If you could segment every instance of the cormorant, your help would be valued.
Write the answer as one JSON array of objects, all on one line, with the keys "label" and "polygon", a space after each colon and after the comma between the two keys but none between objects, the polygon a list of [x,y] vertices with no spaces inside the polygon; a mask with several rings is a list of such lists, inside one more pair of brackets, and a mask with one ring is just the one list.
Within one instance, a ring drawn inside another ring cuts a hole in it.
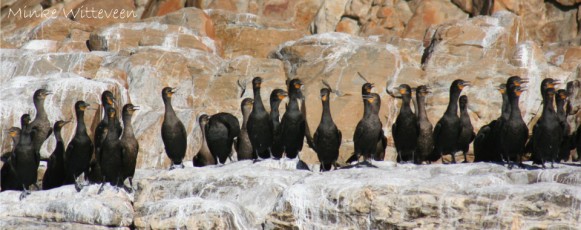
[{"label": "cormorant", "polygon": [[428,118],[426,110],[426,97],[430,92],[427,86],[422,85],[417,87],[416,92],[417,110],[419,133],[417,143],[416,156],[418,157],[413,161],[417,164],[421,164],[425,160],[429,161],[429,162],[437,160],[439,156],[432,160],[430,157],[433,152],[434,145],[433,138],[433,127],[431,123]]},{"label": "cormorant", "polygon": [[464,159],[463,163],[468,163],[467,157],[467,153],[469,150],[470,143],[475,139],[475,133],[472,125],[470,119],[467,109],[468,99],[466,95],[462,95],[459,99],[461,130],[460,135],[458,139],[458,150],[463,151]]},{"label": "cormorant", "polygon": [[65,148],[63,139],[61,135],[61,131],[63,126],[71,121],[64,121],[60,120],[55,123],[53,128],[54,134],[56,141],[56,147],[50,156],[47,164],[47,168],[44,175],[42,184],[43,190],[46,190],[62,186],[64,184],[64,180],[66,176],[65,172],[64,159]]},{"label": "cormorant", "polygon": [[540,159],[540,163],[544,169],[546,161],[551,161],[551,167],[553,167],[553,163],[558,159],[559,151],[561,144],[563,134],[563,130],[561,126],[560,121],[554,109],[553,103],[555,95],[555,88],[548,88],[545,92],[543,104],[543,111],[539,121],[534,125],[532,138],[533,140],[533,153],[536,159]]},{"label": "cormorant", "polygon": [[378,115],[381,103],[379,95],[375,93],[373,93],[364,96],[364,109],[365,111],[362,119],[358,123],[353,137],[355,152],[352,158],[359,159],[359,155],[363,157],[365,163],[368,164],[367,160],[377,153],[377,144],[380,140],[383,132],[381,122]]},{"label": "cormorant", "polygon": [[234,138],[238,136],[240,132],[240,127],[238,119],[230,113],[219,113],[211,116],[207,124],[205,129],[206,135],[205,135],[207,144],[210,151],[214,157],[219,163],[224,164],[227,159],[232,156],[232,149]]},{"label": "cormorant", "polygon": [[4,158],[6,155],[2,156],[2,160],[4,163],[0,171],[1,191],[12,190],[19,190],[19,187],[17,179],[15,170],[13,166],[13,162],[14,158],[12,157],[14,150],[17,145],[20,138],[21,129],[17,127],[13,127],[8,130],[8,133],[12,139],[13,147],[11,151],[6,154],[8,158]]},{"label": "cormorant", "polygon": [[288,84],[288,89],[289,101],[285,113],[282,118],[280,126],[280,134],[283,150],[288,158],[293,159],[297,157],[303,146],[305,134],[305,119],[300,110],[299,109],[298,100],[302,100],[303,96],[301,91],[302,83],[299,79],[293,79]]},{"label": "cormorant", "polygon": [[75,184],[75,188],[79,191],[81,190],[81,185],[76,180],[79,175],[83,173],[87,177],[88,175],[90,163],[94,147],[92,142],[87,133],[87,129],[84,120],[84,115],[85,111],[91,105],[83,101],[77,101],[75,104],[75,112],[77,121],[76,130],[72,140],[69,143],[65,152],[65,168],[66,176],[64,181],[64,185]]},{"label": "cormorant", "polygon": [[328,171],[335,165],[339,155],[339,150],[342,138],[342,134],[333,121],[330,109],[330,97],[331,89],[325,88],[320,90],[320,94],[323,108],[321,120],[314,134],[314,148],[320,162],[320,171]]},{"label": "cormorant", "polygon": [[247,125],[247,130],[254,154],[260,158],[265,159],[271,157],[271,148],[273,141],[273,130],[272,123],[269,118],[269,115],[266,111],[263,105],[260,93],[260,90],[262,82],[262,78],[256,76],[252,81],[254,96],[252,111],[250,114]]},{"label": "cormorant", "polygon": [[116,109],[109,107],[106,114],[108,118],[108,127],[103,131],[106,135],[105,140],[101,144],[101,149],[100,158],[98,159],[102,174],[103,178],[102,186],[99,190],[99,194],[101,192],[105,183],[108,183],[113,186],[121,187],[123,183],[122,179],[123,177],[122,169],[124,164],[123,153],[121,142],[117,137],[116,131],[115,124],[113,120],[116,119]]},{"label": "cormorant", "polygon": [[121,183],[123,183],[125,179],[129,179],[130,187],[130,191],[132,191],[133,185],[133,178],[135,171],[139,149],[139,143],[135,137],[131,121],[133,115],[136,110],[139,110],[139,106],[136,106],[132,104],[126,104],[123,108],[122,114],[122,118],[124,126],[124,130],[120,140],[121,141],[122,155],[122,174]]},{"label": "cormorant", "polygon": [[413,163],[422,164],[416,160],[420,159],[414,155],[417,147],[417,143],[419,132],[419,128],[418,119],[410,107],[410,103],[412,99],[412,91],[410,86],[406,84],[401,84],[397,89],[401,95],[402,101],[399,113],[394,124],[392,126],[392,132],[396,149],[398,155],[397,162],[402,162],[415,161]]},{"label": "cormorant", "polygon": [[39,89],[35,91],[33,97],[33,101],[36,111],[36,115],[34,120],[30,124],[31,129],[32,131],[31,136],[35,152],[37,156],[38,161],[34,163],[36,163],[36,167],[38,167],[40,163],[40,149],[45,140],[49,137],[52,132],[52,128],[48,119],[48,117],[44,107],[44,102],[47,96],[53,93],[44,89]]},{"label": "cormorant", "polygon": [[436,155],[451,154],[452,156],[452,163],[456,163],[454,154],[458,149],[458,140],[461,130],[461,122],[458,116],[458,100],[463,88],[470,85],[470,82],[459,79],[452,82],[450,89],[449,103],[446,111],[443,116],[436,125],[433,133],[435,145],[434,150]]},{"label": "cormorant", "polygon": [[508,162],[508,168],[511,170],[515,163],[510,161],[514,158],[519,166],[523,168],[522,161],[522,157],[528,136],[528,127],[522,118],[519,106],[519,97],[525,89],[521,87],[525,81],[521,78],[517,76],[513,76],[507,80],[506,87],[511,109],[509,119],[502,125],[499,137],[500,150],[504,160]]},{"label": "cormorant", "polygon": [[[95,148],[94,155],[92,156],[89,175],[88,177],[90,182],[95,183],[101,183],[102,177],[100,170],[100,167],[98,163],[99,156],[97,155],[101,153],[100,147],[101,143],[105,138],[104,131],[108,126],[108,117],[104,114],[106,114],[109,108],[113,108],[116,101],[116,99],[111,91],[107,90],[102,93],[101,98],[101,104],[103,108],[103,114],[102,119],[95,130],[94,139],[93,138]],[[121,135],[122,129],[121,125],[116,116],[114,120],[115,124],[115,130],[117,131],[118,137]]]},{"label": "cormorant", "polygon": [[195,156],[194,155],[193,161],[193,165],[196,167],[203,167],[209,165],[213,165],[217,164],[217,162],[215,158],[210,151],[209,147],[208,146],[206,134],[207,125],[209,121],[209,116],[205,114],[203,114],[199,116],[198,121],[202,135],[202,144],[201,148]]},{"label": "cormorant", "polygon": [[498,90],[502,96],[502,101],[501,116],[495,120],[484,126],[480,128],[480,129],[474,140],[474,162],[501,162],[502,158],[499,147],[499,139],[498,139],[502,125],[506,121],[507,121],[510,115],[510,105],[506,91],[506,86],[504,83],[499,85]]},{"label": "cormorant", "polygon": [[[546,78],[541,82],[540,89],[541,94],[542,98],[542,102],[541,105],[545,105],[543,104],[547,102],[547,90],[549,89],[553,89],[553,94],[555,94],[556,93],[555,86],[560,83],[558,81],[551,78]],[[531,153],[531,159],[533,162],[533,164],[542,165],[544,161],[542,160],[541,155],[537,154],[534,154],[533,145],[534,147],[534,142],[535,138],[530,138],[525,147],[525,154],[527,153]],[[549,101],[552,105],[553,101],[553,100]],[[535,121],[538,123],[540,120]]]},{"label": "cormorant", "polygon": [[256,155],[254,154],[247,129],[247,125],[249,118],[250,113],[251,113],[254,101],[250,98],[245,98],[241,104],[241,109],[243,117],[243,121],[240,133],[237,139],[236,148],[238,161],[243,160],[256,159]]},{"label": "cormorant", "polygon": [[271,148],[272,156],[275,158],[282,158],[283,154],[283,147],[281,141],[279,114],[279,106],[282,100],[288,96],[287,92],[281,89],[276,89],[271,92],[270,98],[270,108],[271,106],[270,118],[273,126],[273,133],[274,137],[273,140],[273,144]]},{"label": "cormorant", "polygon": [[177,167],[184,168],[182,161],[185,155],[187,146],[187,135],[186,130],[183,124],[179,119],[176,114],[171,104],[171,99],[176,90],[175,88],[165,87],[162,91],[162,98],[165,106],[165,110],[164,117],[161,129],[162,138],[165,148],[166,153],[172,162],[171,170]]},{"label": "cormorant", "polygon": [[12,157],[12,163],[18,184],[23,190],[23,192],[20,196],[21,200],[30,194],[28,188],[32,185],[36,186],[38,166],[36,164],[39,160],[34,148],[32,141],[31,135],[32,131],[32,127],[30,127],[30,117],[28,114],[24,114],[21,118],[22,127],[21,130],[20,138],[17,145],[15,146]]},{"label": "cormorant", "polygon": [[572,136],[570,135],[571,127],[567,121],[567,115],[568,115],[566,111],[565,106],[567,106],[568,99],[568,95],[567,90],[563,89],[559,89],[555,98],[555,103],[557,107],[557,115],[559,119],[559,123],[562,129],[563,133],[561,144],[559,148],[559,156],[556,162],[562,161],[564,162],[568,160],[570,155],[570,150],[572,150]]},{"label": "cormorant", "polygon": [[[373,156],[374,160],[379,161],[383,161],[385,157],[385,150],[387,146],[387,138],[383,132],[383,128],[381,131],[381,137],[377,144],[376,151],[376,152]],[[366,82],[366,83],[362,85],[362,94],[364,105],[366,102],[365,98],[369,96],[371,93],[371,91],[375,85],[372,83]],[[357,161],[358,159],[351,158],[346,161],[349,162]]]}]

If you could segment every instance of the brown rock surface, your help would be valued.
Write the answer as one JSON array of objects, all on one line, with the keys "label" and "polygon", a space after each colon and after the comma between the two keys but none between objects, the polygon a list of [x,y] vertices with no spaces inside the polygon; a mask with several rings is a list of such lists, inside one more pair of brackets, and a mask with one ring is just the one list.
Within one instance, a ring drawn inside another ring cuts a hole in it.
[{"label": "brown rock surface", "polygon": [[73,20],[85,24],[91,25],[97,28],[117,23],[130,22],[137,21],[139,18],[135,10],[136,10],[135,5],[133,0],[102,0],[98,1],[90,0],[86,0],[77,7],[78,8],[73,9],[73,14],[72,16]]},{"label": "brown rock surface", "polygon": [[149,1],[148,5],[144,8],[144,11],[141,17],[143,19],[151,17],[162,16],[167,14],[181,9],[185,6],[186,2],[186,0],[151,0],[153,1]]},{"label": "brown rock surface", "polygon": [[431,25],[436,25],[456,20],[464,20],[468,18],[468,15],[449,1],[443,0],[428,0],[426,1],[421,1],[415,10],[412,18],[408,22],[404,32],[403,31],[403,36],[407,38],[421,39],[426,31]]}]

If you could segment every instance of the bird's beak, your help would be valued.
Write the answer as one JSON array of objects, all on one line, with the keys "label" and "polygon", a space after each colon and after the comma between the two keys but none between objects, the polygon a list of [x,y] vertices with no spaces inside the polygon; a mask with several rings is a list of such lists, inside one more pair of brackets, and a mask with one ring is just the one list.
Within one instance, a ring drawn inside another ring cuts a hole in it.
[{"label": "bird's beak", "polygon": [[140,106],[133,106],[133,110],[139,110],[140,108]]},{"label": "bird's beak", "polygon": [[469,81],[464,81],[462,85],[465,86],[472,86],[472,83]]}]

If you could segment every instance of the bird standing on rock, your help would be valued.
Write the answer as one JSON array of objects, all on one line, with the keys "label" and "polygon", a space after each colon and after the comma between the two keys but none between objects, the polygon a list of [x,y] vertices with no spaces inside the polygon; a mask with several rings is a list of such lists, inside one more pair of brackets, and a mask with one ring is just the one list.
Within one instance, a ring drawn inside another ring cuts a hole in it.
[{"label": "bird standing on rock", "polygon": [[49,95],[53,93],[45,89],[39,89],[35,91],[33,97],[33,101],[36,111],[36,115],[34,120],[30,124],[31,129],[32,131],[31,136],[34,148],[34,150],[37,155],[38,162],[36,162],[38,168],[40,161],[40,149],[45,140],[49,137],[53,130],[50,124],[44,105],[45,99]]},{"label": "bird standing on rock", "polygon": [[262,82],[262,78],[256,76],[252,81],[253,90],[254,94],[254,99],[251,113],[250,114],[247,125],[247,129],[249,137],[253,150],[254,155],[262,159],[266,159],[271,157],[271,148],[273,141],[273,130],[272,123],[269,118],[269,114],[265,110],[261,97],[260,91]]},{"label": "bird standing on rock", "polygon": [[461,122],[458,116],[458,100],[462,91],[466,86],[470,86],[470,82],[458,79],[453,81],[450,88],[449,99],[449,103],[445,113],[435,126],[433,134],[435,145],[434,150],[436,155],[451,154],[452,156],[452,163],[456,163],[454,154],[458,149],[458,140],[461,130]]},{"label": "bird standing on rock", "polygon": [[474,140],[475,136],[474,130],[470,120],[470,118],[467,110],[468,100],[467,96],[464,95],[459,98],[461,129],[460,134],[458,140],[458,150],[463,152],[464,159],[463,163],[468,163],[467,154],[469,150],[470,143]]},{"label": "bird standing on rock", "polygon": [[251,113],[253,104],[253,99],[249,98],[245,98],[241,104],[241,110],[243,118],[243,121],[240,133],[237,139],[236,147],[237,155],[238,160],[243,160],[256,159],[256,157],[253,153],[252,145],[250,141],[249,136],[247,129],[247,125],[250,113]]},{"label": "bird standing on rock", "polygon": [[418,134],[419,136],[418,118],[413,112],[410,106],[410,103],[412,99],[412,90],[410,86],[406,84],[403,84],[393,90],[397,90],[401,94],[402,102],[399,113],[394,124],[392,126],[392,132],[397,153],[397,162],[404,162],[413,161],[418,164],[415,154],[417,146]]},{"label": "bird standing on rock", "polygon": [[101,172],[103,177],[103,181],[99,193],[101,192],[105,183],[108,183],[113,186],[120,187],[124,181],[121,181],[122,177],[123,160],[123,156],[121,142],[116,136],[116,128],[113,119],[116,119],[116,115],[117,111],[113,108],[109,108],[106,114],[108,118],[108,125],[104,132],[106,135],[105,140],[101,144],[101,148],[100,159],[98,159],[99,163],[101,167]]},{"label": "bird standing on rock", "polygon": [[72,140],[69,143],[65,152],[65,167],[66,175],[64,184],[66,185],[74,183],[77,191],[80,191],[82,187],[76,180],[79,175],[83,173],[87,177],[89,172],[89,168],[92,154],[94,149],[93,143],[87,133],[87,129],[84,120],[85,111],[90,108],[87,108],[91,105],[83,101],[77,101],[75,104],[75,111],[77,122],[75,133]]},{"label": "bird standing on rock", "polygon": [[134,133],[133,128],[131,121],[133,115],[135,111],[139,110],[139,106],[136,106],[132,104],[126,104],[123,108],[122,114],[122,118],[124,127],[123,133],[120,140],[121,144],[122,152],[122,173],[121,184],[125,179],[129,179],[130,187],[131,192],[133,185],[133,178],[135,171],[139,149],[139,144],[136,138]]},{"label": "bird standing on rock", "polygon": [[289,101],[285,113],[282,118],[280,126],[280,139],[282,146],[284,152],[288,158],[293,159],[297,157],[303,146],[306,126],[305,119],[299,108],[298,100],[303,100],[301,88],[303,84],[300,79],[293,79],[288,82],[288,89]]},{"label": "bird standing on rock", "polygon": [[172,106],[171,101],[173,95],[177,89],[169,87],[165,87],[162,91],[162,97],[165,107],[165,111],[161,129],[162,138],[165,148],[166,153],[172,162],[171,170],[177,167],[183,168],[184,167],[182,162],[186,152],[187,146],[187,135],[185,127],[179,119],[176,114]]},{"label": "bird standing on rock", "polygon": [[24,114],[21,118],[21,123],[22,125],[20,137],[18,143],[15,147],[11,158],[13,158],[12,163],[18,184],[22,188],[23,192],[20,196],[21,200],[30,194],[29,188],[32,184],[38,188],[36,184],[38,167],[36,163],[39,161],[38,156],[35,151],[31,136],[32,128],[30,125],[30,117],[28,114]]},{"label": "bird standing on rock", "polygon": [[[104,115],[102,119],[95,130],[94,139],[93,139],[95,147],[94,155],[91,160],[91,164],[90,168],[89,177],[90,182],[95,183],[100,183],[102,179],[101,171],[97,159],[99,159],[101,143],[105,138],[104,131],[108,126],[108,116]],[[101,104],[103,108],[102,112],[106,115],[109,108],[113,108],[116,101],[116,99],[111,91],[107,90],[102,93],[101,98]],[[115,124],[115,128],[118,138],[121,134],[122,128],[116,116],[114,120]]]},{"label": "bird standing on rock", "polygon": [[528,138],[528,128],[522,117],[519,105],[519,99],[521,95],[525,90],[522,85],[528,81],[517,76],[513,76],[508,79],[506,84],[507,92],[510,104],[511,110],[509,118],[502,126],[499,135],[500,150],[504,161],[506,161],[509,169],[513,169],[514,165],[513,158],[520,167],[524,167],[521,160],[525,150],[525,145]]},{"label": "bird standing on rock", "polygon": [[510,106],[507,93],[506,92],[506,86],[504,83],[499,85],[498,90],[502,96],[502,101],[501,116],[495,120],[484,126],[480,128],[474,140],[474,162],[501,162],[502,158],[499,147],[499,141],[498,137],[503,123],[509,119],[510,113]]},{"label": "bird standing on rock", "polygon": [[198,123],[200,127],[202,137],[201,144],[202,145],[200,149],[193,159],[193,165],[196,167],[202,167],[210,165],[216,165],[217,162],[215,158],[212,154],[208,146],[206,135],[207,123],[208,125],[209,120],[209,116],[206,114],[201,114],[198,119]]},{"label": "bird standing on rock", "polygon": [[334,165],[336,168],[336,162],[339,156],[339,150],[342,138],[342,134],[333,121],[330,109],[330,97],[331,89],[327,88],[322,88],[320,93],[323,109],[320,122],[314,134],[314,148],[320,162],[320,171],[329,171]]},{"label": "bird standing on rock", "polygon": [[273,143],[271,148],[272,152],[272,156],[275,158],[282,158],[283,152],[283,147],[281,141],[280,125],[279,114],[279,106],[283,99],[288,96],[287,92],[281,89],[276,89],[271,92],[270,98],[270,108],[271,106],[270,118],[272,123],[274,139],[273,137]]},{"label": "bird standing on rock", "polygon": [[364,114],[362,119],[358,123],[353,137],[355,152],[353,158],[358,160],[360,155],[363,159],[362,164],[371,165],[368,161],[370,159],[377,153],[377,143],[381,140],[383,132],[381,122],[378,115],[380,108],[381,100],[378,94],[372,92],[371,94],[364,96]]},{"label": "bird standing on rock", "polygon": [[238,136],[240,132],[240,128],[238,120],[236,117],[229,113],[218,113],[210,117],[205,129],[205,136],[208,147],[213,156],[219,163],[224,164],[227,159],[231,157],[232,153],[232,147],[234,142],[234,138]]},{"label": "bird standing on rock", "polygon": [[61,131],[63,126],[69,123],[71,121],[64,121],[60,120],[55,123],[53,128],[54,134],[56,141],[56,147],[49,158],[47,164],[47,168],[44,175],[42,184],[43,190],[46,190],[62,186],[64,184],[64,180],[66,176],[64,163],[64,158],[65,148],[63,139],[61,135]]},{"label": "bird standing on rock", "polygon": [[428,86],[422,85],[417,87],[416,91],[417,111],[419,132],[418,136],[416,154],[417,158],[413,162],[420,165],[424,160],[429,162],[437,160],[439,157],[438,155],[435,160],[430,157],[433,152],[434,145],[433,136],[433,127],[431,123],[428,118],[426,108],[426,97],[430,92]]}]

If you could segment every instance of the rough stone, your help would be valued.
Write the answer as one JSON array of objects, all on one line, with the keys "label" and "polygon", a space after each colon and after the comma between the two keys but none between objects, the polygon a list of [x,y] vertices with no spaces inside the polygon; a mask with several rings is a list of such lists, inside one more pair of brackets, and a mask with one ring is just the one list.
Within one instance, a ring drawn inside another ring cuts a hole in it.
[{"label": "rough stone", "polygon": [[144,9],[144,11],[141,17],[142,19],[151,17],[162,16],[167,14],[181,9],[185,6],[186,2],[186,0],[151,0]]},{"label": "rough stone", "polygon": [[468,15],[449,1],[441,0],[430,0],[428,1],[422,1],[414,12],[413,17],[408,22],[403,35],[404,37],[409,38],[419,39],[423,38],[428,27],[456,20],[464,20],[468,18]]},{"label": "rough stone", "polygon": [[124,23],[136,21],[139,19],[135,10],[136,10],[133,0],[103,0],[97,1],[89,0],[85,0],[80,6],[74,9],[71,15],[73,20],[85,24],[93,26],[97,28],[117,23]]}]

